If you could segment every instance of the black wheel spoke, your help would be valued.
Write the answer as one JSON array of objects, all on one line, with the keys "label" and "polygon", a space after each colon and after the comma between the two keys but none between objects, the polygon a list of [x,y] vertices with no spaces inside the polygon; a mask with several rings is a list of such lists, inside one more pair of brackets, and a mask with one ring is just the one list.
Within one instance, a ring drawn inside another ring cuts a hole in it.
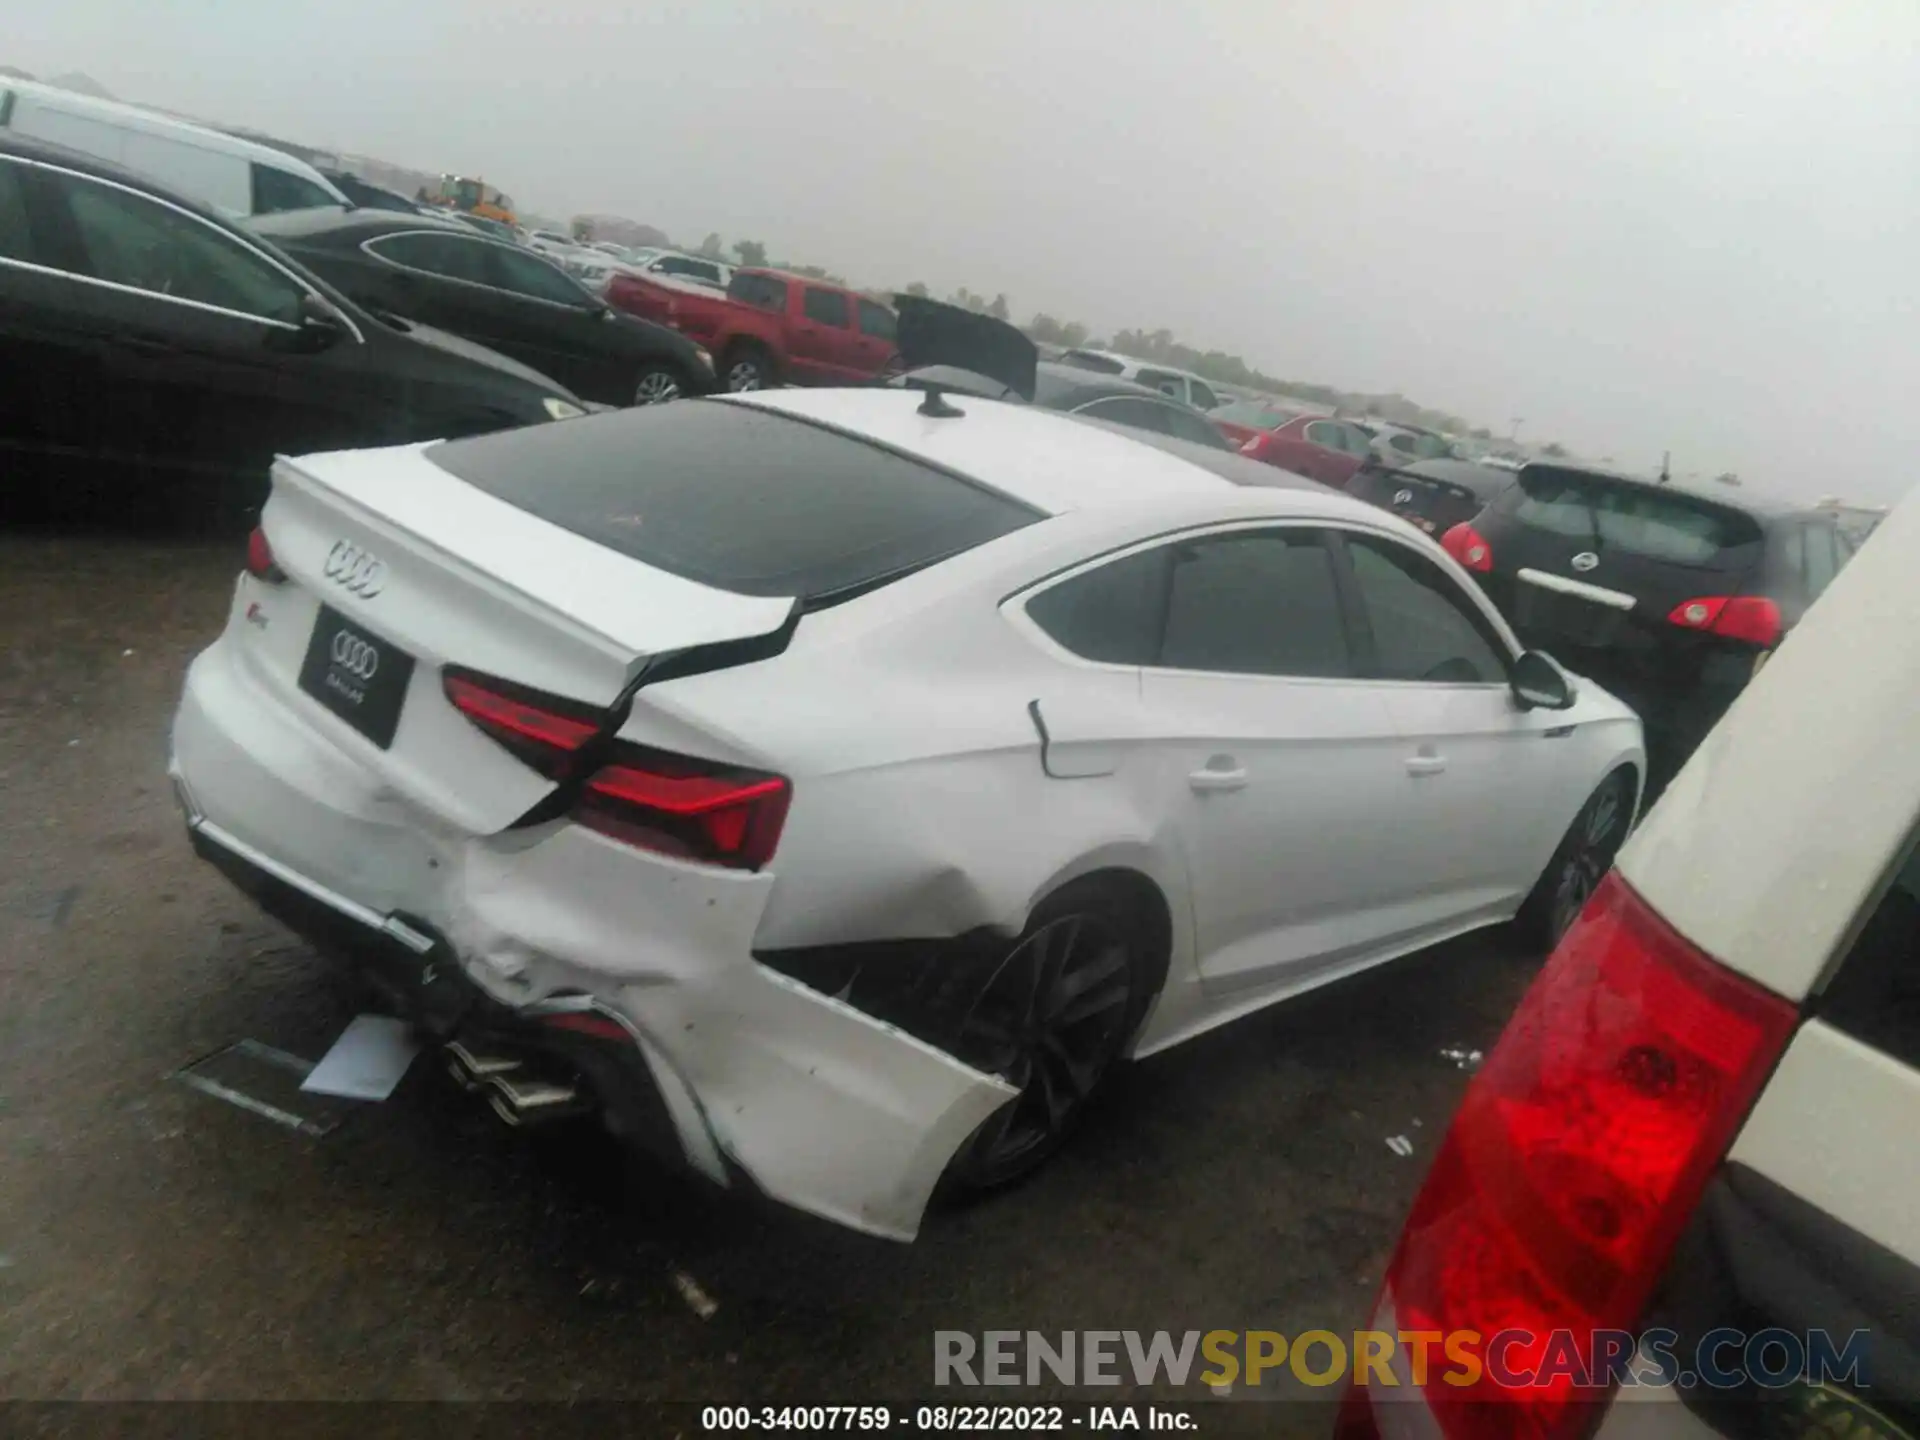
[{"label": "black wheel spoke", "polygon": [[1051,997],[1045,1016],[1057,1027],[1070,1026],[1125,1004],[1129,998],[1131,986],[1125,949],[1116,941],[1062,976]]}]

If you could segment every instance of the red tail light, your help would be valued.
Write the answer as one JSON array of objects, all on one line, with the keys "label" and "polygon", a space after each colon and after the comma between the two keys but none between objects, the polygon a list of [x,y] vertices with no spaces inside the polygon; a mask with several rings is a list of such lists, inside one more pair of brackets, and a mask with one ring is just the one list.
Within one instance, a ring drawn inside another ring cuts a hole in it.
[{"label": "red tail light", "polygon": [[248,537],[245,567],[248,573],[256,578],[271,584],[283,583],[288,577],[278,565],[262,527],[255,525]]},{"label": "red tail light", "polygon": [[549,779],[562,779],[567,772],[569,758],[597,733],[600,718],[586,707],[569,707],[565,702],[489,679],[483,681],[451,669],[443,674],[443,688],[450,702],[480,728]]},{"label": "red tail light", "polygon": [[[577,821],[611,837],[660,853],[744,869],[760,869],[770,861],[777,846],[792,793],[786,778],[616,741],[586,779],[573,813]],[[579,754],[598,733],[601,718],[592,709],[485,677],[449,669],[442,678],[448,700],[482,730],[547,778],[564,781],[574,774]]]},{"label": "red tail light", "polygon": [[[1721,967],[1674,932],[1615,875],[1609,875],[1538,977],[1466,1095],[1407,1222],[1383,1288],[1398,1330],[1478,1331],[1483,1360],[1500,1331],[1519,1331],[1520,1338],[1499,1347],[1509,1372],[1537,1367],[1556,1330],[1571,1331],[1584,1367],[1593,1364],[1591,1331],[1635,1325],[1681,1231],[1791,1032],[1795,1007]],[[1424,1394],[1445,1435],[1551,1437],[1581,1433],[1604,1389],[1578,1389],[1569,1375],[1516,1388],[1487,1373],[1469,1386],[1430,1374]],[[1369,1435],[1357,1403],[1343,1414],[1349,1436]],[[1372,1405],[1393,1404],[1390,1392],[1378,1391]]]},{"label": "red tail light", "polygon": [[582,823],[616,838],[664,853],[756,870],[770,862],[786,818],[791,789],[786,778],[711,764],[674,755],[622,746],[615,762],[597,771],[588,782],[577,813]]},{"label": "red tail light", "polygon": [[1468,522],[1460,522],[1446,531],[1441,540],[1442,547],[1464,568],[1472,572],[1485,573],[1492,571],[1493,562],[1490,545]]},{"label": "red tail light", "polygon": [[1707,596],[1684,601],[1670,612],[1668,619],[1673,624],[1751,643],[1765,648],[1776,644],[1782,633],[1782,619],[1778,604],[1764,597],[1739,596],[1735,597]]}]

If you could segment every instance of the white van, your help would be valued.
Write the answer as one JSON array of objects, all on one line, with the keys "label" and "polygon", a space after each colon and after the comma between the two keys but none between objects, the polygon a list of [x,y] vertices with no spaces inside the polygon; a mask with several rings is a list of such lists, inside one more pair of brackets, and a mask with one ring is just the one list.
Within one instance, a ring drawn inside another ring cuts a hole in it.
[{"label": "white van", "polygon": [[146,109],[95,98],[28,81],[0,79],[0,128],[122,165],[236,218],[288,210],[350,205],[346,198],[311,166],[283,152]]}]

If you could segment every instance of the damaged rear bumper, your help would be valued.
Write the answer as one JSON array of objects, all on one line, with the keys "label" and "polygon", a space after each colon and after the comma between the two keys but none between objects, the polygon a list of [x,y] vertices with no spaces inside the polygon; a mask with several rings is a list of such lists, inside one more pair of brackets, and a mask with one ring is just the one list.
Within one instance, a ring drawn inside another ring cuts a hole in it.
[{"label": "damaged rear bumper", "polygon": [[[745,1179],[773,1199],[874,1235],[911,1240],[947,1163],[982,1121],[1015,1095],[1013,1088],[896,1027],[755,962],[750,942],[772,878],[652,860],[640,867],[618,843],[567,822],[502,836],[457,836],[407,811],[324,737],[274,706],[228,704],[225,690],[247,682],[224,667],[216,649],[196,661],[174,727],[171,771],[195,849],[290,927],[374,976],[399,1010],[436,1035],[505,1034],[563,1059],[588,1084],[616,1133],[726,1186]],[[596,1016],[602,1024],[553,1023],[568,1014]]]}]

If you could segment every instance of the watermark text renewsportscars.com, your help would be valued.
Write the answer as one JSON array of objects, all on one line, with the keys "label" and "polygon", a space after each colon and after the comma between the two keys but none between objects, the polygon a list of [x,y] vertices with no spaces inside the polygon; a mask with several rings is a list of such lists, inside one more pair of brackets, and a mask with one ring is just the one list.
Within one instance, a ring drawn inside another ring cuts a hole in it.
[{"label": "watermark text renewsportscars.com", "polygon": [[1286,1376],[1306,1386],[1330,1386],[1352,1378],[1372,1388],[1493,1385],[1503,1389],[1661,1386],[1777,1389],[1800,1384],[1840,1384],[1859,1390],[1870,1387],[1870,1332],[1714,1329],[1685,1345],[1677,1331],[1528,1331],[1361,1330],[1343,1334],[1321,1329],[1290,1335],[1268,1330],[1154,1331],[936,1331],[933,1348],[933,1383],[940,1387],[1072,1385],[1081,1386],[1254,1386]]}]

